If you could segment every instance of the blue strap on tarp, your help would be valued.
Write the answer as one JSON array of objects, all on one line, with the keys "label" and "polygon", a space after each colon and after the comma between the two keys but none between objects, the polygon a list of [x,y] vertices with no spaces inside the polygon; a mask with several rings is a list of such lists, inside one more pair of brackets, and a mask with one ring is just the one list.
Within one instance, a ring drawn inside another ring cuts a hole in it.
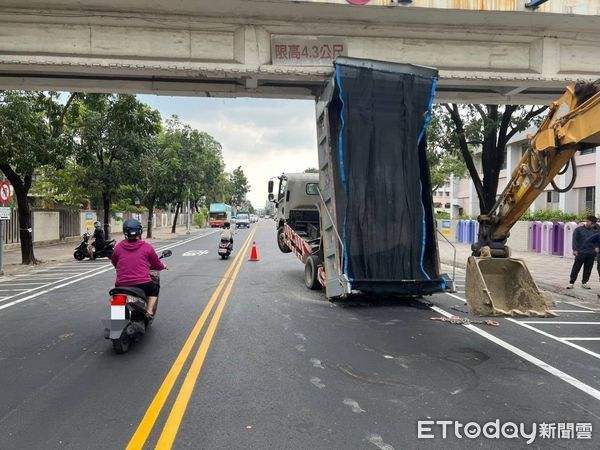
[{"label": "blue strap on tarp", "polygon": [[[420,186],[422,213],[422,244],[420,260],[420,268],[422,272],[429,281],[431,278],[424,268],[424,257],[426,245],[426,231],[425,208],[422,201],[422,182],[420,182]],[[419,136],[418,141],[419,146],[425,135],[427,129],[430,122],[431,116],[431,112],[435,96],[435,93],[437,85],[437,78],[433,77],[432,82],[431,93],[426,116],[423,128]]]},{"label": "blue strap on tarp", "polygon": [[[339,91],[338,92],[338,96],[342,106],[341,107],[340,115],[341,125],[338,138],[338,153],[342,186],[346,195],[348,192],[344,163],[343,144],[343,132],[345,124],[344,115],[344,110],[345,104],[343,98],[343,90],[341,81],[339,65],[336,65],[336,80]],[[342,229],[342,234],[344,265],[343,271],[351,283],[352,280],[348,275],[348,261],[346,237],[346,213],[345,211]]]}]

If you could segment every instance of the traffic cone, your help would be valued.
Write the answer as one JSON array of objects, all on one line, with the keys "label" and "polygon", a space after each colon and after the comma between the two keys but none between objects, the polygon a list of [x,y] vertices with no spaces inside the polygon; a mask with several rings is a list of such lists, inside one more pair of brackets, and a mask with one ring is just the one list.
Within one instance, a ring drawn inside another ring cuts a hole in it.
[{"label": "traffic cone", "polygon": [[253,241],[252,250],[251,248],[251,253],[249,261],[259,261],[256,245],[256,243],[257,242]]}]

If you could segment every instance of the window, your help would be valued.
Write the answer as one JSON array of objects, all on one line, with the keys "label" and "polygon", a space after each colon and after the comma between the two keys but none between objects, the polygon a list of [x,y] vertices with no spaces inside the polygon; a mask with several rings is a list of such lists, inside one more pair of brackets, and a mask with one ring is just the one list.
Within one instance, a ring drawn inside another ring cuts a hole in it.
[{"label": "window", "polygon": [[547,203],[559,203],[559,193],[555,191],[547,191]]},{"label": "window", "polygon": [[596,148],[591,148],[587,149],[584,149],[580,151],[580,154],[583,155],[592,154],[596,152]]},{"label": "window", "polygon": [[507,169],[507,152],[504,152],[503,157],[503,161],[502,163],[501,170],[503,170]]},{"label": "window", "polygon": [[594,212],[595,210],[595,187],[586,187],[585,190],[585,209]]},{"label": "window", "polygon": [[448,197],[450,197],[450,193],[448,190],[446,193],[445,191],[445,196]]},{"label": "window", "polygon": [[318,195],[319,193],[319,188],[317,183],[307,183],[306,186],[306,194],[311,195]]},{"label": "window", "polygon": [[281,200],[283,197],[285,193],[287,185],[287,178],[282,178],[280,181],[278,197],[278,200]]}]

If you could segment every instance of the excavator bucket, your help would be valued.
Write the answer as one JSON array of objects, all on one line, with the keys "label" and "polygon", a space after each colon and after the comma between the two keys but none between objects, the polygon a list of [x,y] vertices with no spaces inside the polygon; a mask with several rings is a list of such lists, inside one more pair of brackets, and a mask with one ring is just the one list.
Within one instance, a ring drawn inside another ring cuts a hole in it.
[{"label": "excavator bucket", "polygon": [[466,299],[471,313],[480,316],[525,316],[554,317],[558,315],[547,309],[554,304],[550,293],[541,292],[532,277],[524,261],[517,258],[498,258],[469,256],[467,263],[465,289]]}]

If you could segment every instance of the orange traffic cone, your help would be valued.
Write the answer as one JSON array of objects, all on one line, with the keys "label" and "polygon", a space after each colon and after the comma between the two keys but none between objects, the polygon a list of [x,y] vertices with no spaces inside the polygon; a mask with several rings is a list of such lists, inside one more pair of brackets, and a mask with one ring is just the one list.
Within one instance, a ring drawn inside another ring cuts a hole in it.
[{"label": "orange traffic cone", "polygon": [[251,253],[249,261],[259,261],[256,245],[256,243],[257,242],[253,241],[252,250],[251,248]]}]

